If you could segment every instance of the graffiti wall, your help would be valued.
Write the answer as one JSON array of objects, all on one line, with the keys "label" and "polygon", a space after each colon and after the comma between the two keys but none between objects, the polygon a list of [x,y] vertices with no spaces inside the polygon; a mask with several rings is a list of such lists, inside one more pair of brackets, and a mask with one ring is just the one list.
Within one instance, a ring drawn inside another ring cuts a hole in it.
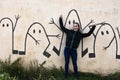
[{"label": "graffiti wall", "polygon": [[[90,1],[82,0],[68,0],[64,1],[60,0],[50,0],[52,1],[44,0],[26,0],[22,1],[18,0],[1,0],[0,5],[0,56],[0,60],[6,60],[10,55],[11,57],[12,62],[21,56],[24,61],[23,65],[27,66],[30,62],[30,61],[37,60],[39,64],[44,63],[42,62],[46,61],[45,67],[51,67],[54,65],[58,68],[62,66],[64,69],[64,51],[66,36],[66,34],[62,32],[62,31],[59,24],[59,18],[62,13],[63,17],[63,21],[64,25],[67,29],[72,29],[73,25],[74,22],[78,22],[80,26],[80,30],[82,33],[86,33],[90,30],[92,25],[96,25],[95,31],[92,33],[90,37],[85,38],[81,40],[79,46],[77,50],[78,54],[77,60],[79,71],[84,72],[88,72],[99,73],[105,75],[112,73],[113,73],[120,70],[120,18],[119,20],[120,14],[120,4],[119,6],[120,1],[118,0],[103,0],[105,1],[97,0],[88,0]],[[70,69],[72,70],[73,66],[70,60]]]}]

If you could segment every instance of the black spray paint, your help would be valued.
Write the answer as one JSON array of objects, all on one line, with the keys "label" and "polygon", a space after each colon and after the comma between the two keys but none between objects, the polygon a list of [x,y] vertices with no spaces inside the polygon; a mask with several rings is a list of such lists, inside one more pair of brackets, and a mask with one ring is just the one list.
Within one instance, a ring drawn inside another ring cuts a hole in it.
[{"label": "black spray paint", "polygon": [[[8,17],[2,18],[0,21],[0,23],[5,20],[9,20],[11,22],[12,26],[11,30],[12,29],[11,35],[12,33],[12,53],[14,54],[18,54],[18,50],[14,50],[14,32],[18,21],[20,17],[19,15],[17,16],[15,16],[16,22],[15,20],[15,24],[13,24],[13,21]],[[5,28],[5,27],[9,27],[10,24],[6,23],[2,24],[2,27]]]},{"label": "black spray paint", "polygon": [[[0,22],[0,23],[4,20],[6,19],[10,21],[12,25],[12,33],[11,31],[12,37],[12,53],[15,54],[25,55],[26,53],[27,42],[27,38],[28,36],[32,38],[35,42],[36,45],[40,45],[40,40],[37,40],[33,35],[29,33],[29,31],[33,26],[37,24],[41,26],[45,34],[46,39],[47,37],[48,45],[46,45],[46,47],[43,53],[43,55],[47,57],[48,59],[51,55],[51,54],[47,52],[47,50],[49,47],[51,43],[49,39],[49,37],[55,37],[60,39],[60,36],[61,38],[60,44],[58,44],[59,46],[58,50],[55,45],[53,48],[53,50],[59,57],[62,45],[63,37],[64,37],[64,33],[62,33],[62,36],[59,35],[61,34],[53,35],[48,35],[47,32],[44,27],[41,23],[37,22],[32,23],[28,29],[25,37],[24,48],[24,50],[23,51],[15,50],[14,49],[14,32],[18,21],[20,17],[19,15],[17,16],[15,16],[16,21],[14,25],[13,22],[10,18],[6,17],[1,19]],[[94,58],[97,56],[94,54],[98,54],[96,52],[96,47],[95,47],[97,36],[100,31],[100,29],[107,25],[108,26],[112,29],[113,35],[114,35],[107,46],[104,47],[105,50],[109,48],[113,41],[115,40],[116,48],[116,59],[120,59],[120,55],[118,55],[118,43],[114,28],[108,23],[103,22],[101,23],[97,23],[93,25],[99,26],[99,27],[96,33],[92,33],[93,37],[94,35],[94,40],[93,45],[91,45],[93,48],[93,52],[91,53],[89,53],[89,48],[85,47],[87,48],[83,49],[83,46],[85,46],[84,43],[84,38],[82,41],[81,48],[82,46],[81,56],[83,57],[88,54],[89,54],[89,58]],[[67,23],[68,25],[72,25],[74,22],[78,22],[81,27],[80,27],[81,29],[79,30],[83,32],[87,27],[88,27],[90,30],[92,25],[89,24],[93,23],[93,20],[91,20],[83,29],[82,26],[79,15],[78,14],[77,10],[74,9],[70,10],[66,18],[64,26],[67,27]],[[74,12],[76,14],[78,21],[74,20],[76,19],[69,20],[69,18],[72,12]],[[53,17],[50,23],[51,24],[53,24],[62,32],[60,27],[55,23]],[[110,32],[107,29],[106,32],[102,31],[101,30],[101,35],[107,34],[108,36]],[[116,30],[118,34],[120,40],[120,31],[117,27]],[[8,28],[9,24],[5,23],[7,24],[2,24],[3,27],[7,26]],[[37,30],[33,30],[33,33],[37,32],[35,31]],[[41,33],[41,30],[37,31],[40,33]]]},{"label": "black spray paint", "polygon": [[117,28],[117,32],[120,40],[120,31],[117,26],[116,30]]},{"label": "black spray paint", "polygon": [[[54,37],[59,38],[61,36],[59,34],[55,35],[47,35],[47,33],[44,27],[41,23],[37,22],[33,22],[35,23],[31,24],[27,31],[25,38],[24,49],[24,51],[19,51],[20,56],[21,55],[25,55],[26,51],[26,49],[27,43],[26,45],[27,41],[27,37],[30,36],[35,42],[36,46],[39,45],[40,45],[40,40],[38,40],[31,34],[29,32],[31,28],[34,28],[34,25],[40,25],[38,26],[42,27],[43,30],[41,31],[40,29],[37,30],[33,29],[33,34],[37,33],[37,31],[40,35],[42,31],[43,33],[44,32],[45,35],[43,36],[47,39],[48,43],[49,44],[47,44],[45,49],[43,53],[43,55],[47,57],[48,59],[51,55],[51,54],[47,52],[47,50],[51,43],[49,39],[49,37]],[[38,38],[40,36],[39,34]],[[42,48],[42,47],[41,46],[41,48]]]}]

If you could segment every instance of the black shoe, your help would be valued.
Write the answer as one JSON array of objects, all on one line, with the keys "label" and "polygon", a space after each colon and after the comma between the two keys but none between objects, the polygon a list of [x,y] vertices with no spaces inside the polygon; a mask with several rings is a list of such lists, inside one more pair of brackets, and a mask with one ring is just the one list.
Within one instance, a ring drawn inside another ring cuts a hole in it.
[{"label": "black shoe", "polygon": [[66,75],[64,80],[68,80],[68,76],[67,78]]},{"label": "black shoe", "polygon": [[80,79],[79,75],[75,75],[76,80],[80,80]]}]

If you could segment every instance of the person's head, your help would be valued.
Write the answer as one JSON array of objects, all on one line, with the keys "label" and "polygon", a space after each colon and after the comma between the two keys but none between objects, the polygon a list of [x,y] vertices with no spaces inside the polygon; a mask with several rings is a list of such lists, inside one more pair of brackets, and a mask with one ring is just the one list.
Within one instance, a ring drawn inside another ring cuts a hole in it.
[{"label": "person's head", "polygon": [[80,27],[79,23],[75,22],[73,25],[73,29],[74,31],[78,31],[80,28]]}]

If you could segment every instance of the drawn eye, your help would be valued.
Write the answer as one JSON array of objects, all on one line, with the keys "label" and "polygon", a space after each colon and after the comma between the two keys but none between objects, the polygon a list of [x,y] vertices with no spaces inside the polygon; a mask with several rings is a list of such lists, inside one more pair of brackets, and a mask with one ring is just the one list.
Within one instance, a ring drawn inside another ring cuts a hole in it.
[{"label": "drawn eye", "polygon": [[6,27],[4,26],[6,25],[2,24],[3,27]]},{"label": "drawn eye", "polygon": [[104,33],[105,32],[101,31],[101,34],[104,35]]},{"label": "drawn eye", "polygon": [[41,30],[39,30],[39,33],[41,33]]},{"label": "drawn eye", "polygon": [[107,34],[110,34],[108,33],[110,32],[106,31]]},{"label": "drawn eye", "polygon": [[71,21],[69,19],[69,24],[71,24]]},{"label": "drawn eye", "polygon": [[35,29],[34,28],[33,33],[35,33]]},{"label": "drawn eye", "polygon": [[75,20],[73,20],[73,25],[75,22]]},{"label": "drawn eye", "polygon": [[8,27],[9,27],[9,24],[5,25]]}]

